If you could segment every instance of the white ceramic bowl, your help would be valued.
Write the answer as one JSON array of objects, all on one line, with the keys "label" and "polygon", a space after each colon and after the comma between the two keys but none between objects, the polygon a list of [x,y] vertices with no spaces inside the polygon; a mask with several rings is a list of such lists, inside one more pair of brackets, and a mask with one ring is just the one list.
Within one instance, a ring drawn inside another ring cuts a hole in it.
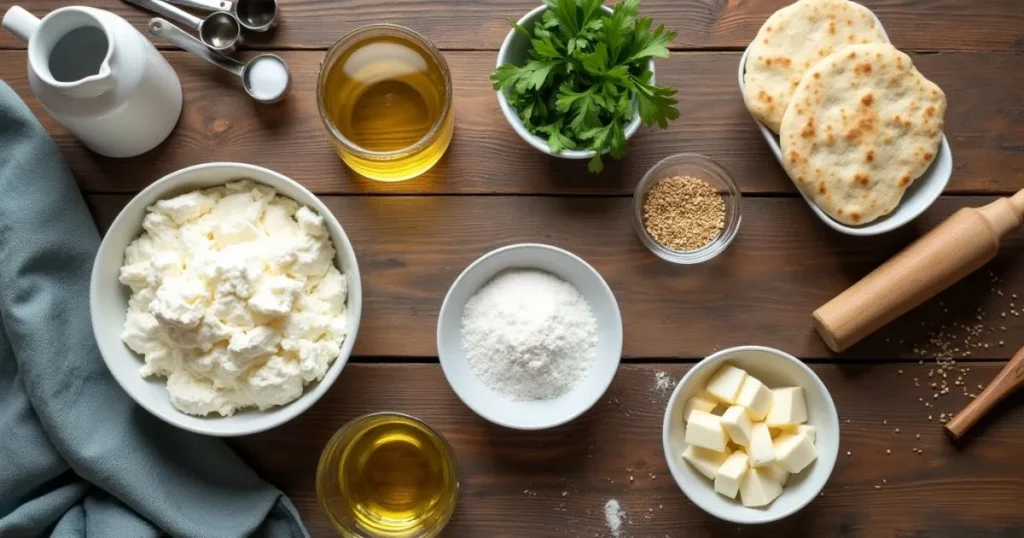
[{"label": "white ceramic bowl", "polygon": [[[172,173],[156,181],[132,199],[119,214],[105,235],[95,260],[90,282],[90,307],[94,334],[100,351],[111,373],[126,392],[141,406],[164,421],[183,429],[202,434],[218,436],[235,436],[256,433],[278,426],[301,414],[320,398],[336,380],[351,353],[358,329],[361,311],[361,281],[354,250],[339,223],[329,210],[316,196],[288,177],[264,168],[247,164],[222,162],[196,165]],[[194,190],[223,184],[235,179],[248,179],[273,187],[281,194],[309,207],[323,216],[337,253],[335,262],[348,279],[347,315],[348,333],[340,354],[321,381],[308,385],[300,398],[288,404],[264,411],[246,410],[229,417],[214,415],[204,417],[190,416],[173,407],[168,396],[165,378],[143,378],[138,372],[144,361],[123,343],[120,337],[126,317],[130,289],[120,284],[118,278],[126,246],[143,232],[141,225],[147,208],[158,201]]]},{"label": "white ceramic bowl", "polygon": [[[546,154],[561,158],[577,160],[592,158],[596,153],[591,150],[566,150],[559,153],[551,152],[546,139],[533,134],[527,129],[515,111],[508,102],[503,92],[497,91],[497,98],[501,109],[506,119],[515,131],[523,140],[536,149]],[[528,61],[528,40],[513,29],[508,33],[499,50],[496,68],[506,64],[523,65]],[[531,32],[535,22],[539,21],[547,6],[541,5],[529,12],[518,21],[519,25]],[[627,141],[634,135],[641,125],[641,119],[637,111],[632,120],[623,130]],[[655,68],[653,58],[648,66],[652,74],[651,83],[655,80]],[[605,12],[611,13],[612,9],[607,6],[601,6]]]},{"label": "white ceramic bowl", "polygon": [[[449,289],[440,311],[437,330],[437,343],[440,362],[447,380],[458,397],[471,409],[485,419],[506,427],[525,430],[545,429],[566,423],[582,414],[600,399],[612,381],[620,361],[622,349],[622,326],[620,313],[614,295],[598,272],[582,259],[562,249],[542,244],[518,244],[497,249],[479,258],[464,270]],[[573,390],[555,399],[528,401],[513,401],[486,386],[472,370],[466,358],[461,338],[462,316],[465,304],[482,286],[502,271],[514,268],[539,269],[555,275],[575,286],[587,301],[597,321],[598,339],[596,360],[588,374]]]},{"label": "white ceramic bowl", "polygon": [[[940,196],[947,185],[953,171],[952,154],[946,137],[943,135],[935,158],[925,173],[914,181],[904,194],[898,206],[889,214],[862,226],[850,226],[836,221],[821,209],[801,191],[802,196],[813,211],[826,225],[842,233],[857,236],[870,236],[883,234],[896,229],[912,221],[930,207],[935,200]],[[783,160],[778,136],[756,118],[753,118],[773,154],[781,165]],[[744,85],[744,76],[746,60],[750,50],[748,46],[741,58],[738,71],[738,80],[742,95]],[[872,12],[878,26],[882,28],[881,23]]]},{"label": "white ceramic bowl", "polygon": [[[718,518],[736,523],[753,524],[772,522],[795,513],[812,501],[823,488],[833,470],[838,455],[840,430],[837,412],[829,392],[818,376],[805,364],[791,355],[775,349],[759,346],[742,346],[719,351],[698,363],[679,382],[668,403],[663,424],[663,448],[671,474],[686,496],[699,507]],[[799,474],[791,476],[781,496],[765,508],[747,508],[737,499],[730,499],[715,492],[713,482],[692,468],[683,458],[685,427],[682,414],[685,403],[692,396],[703,390],[711,376],[727,362],[746,371],[772,388],[787,386],[800,386],[804,389],[808,411],[808,423],[816,428],[817,460]]]}]

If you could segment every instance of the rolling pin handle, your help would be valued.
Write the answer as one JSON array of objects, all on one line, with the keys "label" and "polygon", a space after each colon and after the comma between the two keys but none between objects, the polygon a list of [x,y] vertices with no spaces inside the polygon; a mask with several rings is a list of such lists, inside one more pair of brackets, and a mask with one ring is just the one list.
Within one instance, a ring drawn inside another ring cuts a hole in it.
[{"label": "rolling pin handle", "polygon": [[994,407],[1022,385],[1024,385],[1024,348],[1021,348],[1000,372],[996,377],[970,404],[947,423],[945,427],[948,433],[956,439],[960,439],[984,416]]}]

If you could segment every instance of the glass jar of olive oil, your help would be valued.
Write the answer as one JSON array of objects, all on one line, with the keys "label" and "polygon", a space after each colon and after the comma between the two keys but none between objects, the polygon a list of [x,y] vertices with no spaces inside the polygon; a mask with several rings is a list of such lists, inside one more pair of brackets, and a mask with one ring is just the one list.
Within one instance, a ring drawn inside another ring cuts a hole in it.
[{"label": "glass jar of olive oil", "polygon": [[421,421],[407,415],[395,413],[374,413],[354,420],[340,429],[329,441],[321,456],[317,473],[317,495],[321,508],[336,531],[345,538],[427,538],[436,536],[447,523],[455,507],[459,487],[457,465],[452,448],[440,434]]},{"label": "glass jar of olive oil", "polygon": [[451,75],[445,59],[433,44],[418,33],[398,25],[376,24],[354,30],[331,47],[321,67],[317,88],[319,112],[338,154],[352,170],[364,176],[381,181],[400,181],[415,177],[430,169],[444,154],[450,143],[454,128]]}]

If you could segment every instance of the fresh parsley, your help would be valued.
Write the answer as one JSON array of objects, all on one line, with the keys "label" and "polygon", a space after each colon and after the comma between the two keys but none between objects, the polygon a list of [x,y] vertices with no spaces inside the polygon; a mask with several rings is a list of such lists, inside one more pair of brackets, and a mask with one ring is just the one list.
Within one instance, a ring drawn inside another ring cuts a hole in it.
[{"label": "fresh parsley", "polygon": [[652,85],[649,64],[652,57],[668,58],[668,45],[676,35],[660,26],[652,30],[652,19],[638,17],[640,0],[621,0],[610,15],[602,10],[603,0],[544,0],[548,8],[531,31],[513,23],[515,30],[530,40],[529,59],[524,66],[502,65],[490,75],[495,90],[502,91],[528,130],[547,139],[550,149],[556,153],[566,150],[592,150],[597,153],[587,166],[591,172],[603,170],[602,153],[606,151],[615,158],[620,158],[626,151],[625,130],[636,110],[644,124],[667,128],[668,121],[678,119],[674,87]]}]

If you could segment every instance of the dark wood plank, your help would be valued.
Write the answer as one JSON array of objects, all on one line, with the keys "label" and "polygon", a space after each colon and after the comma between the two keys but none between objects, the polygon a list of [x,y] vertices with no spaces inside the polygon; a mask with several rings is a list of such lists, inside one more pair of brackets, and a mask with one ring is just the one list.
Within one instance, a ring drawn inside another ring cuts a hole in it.
[{"label": "dark wood plank", "polygon": [[[448,52],[454,76],[457,127],[454,142],[440,164],[424,177],[401,183],[381,184],[351,175],[330,147],[315,104],[315,82],[322,52],[286,52],[295,82],[288,98],[271,108],[253,104],[241,91],[236,80],[197,59],[178,52],[167,53],[183,81],[187,101],[178,128],[164,145],[141,157],[123,160],[105,159],[89,152],[56,125],[29,94],[23,52],[0,52],[0,77],[9,82],[30,104],[52,133],[82,186],[87,191],[134,192],[172,170],[207,161],[241,161],[266,166],[286,174],[318,193],[580,193],[629,194],[645,172],[657,161],[676,152],[694,152],[708,155],[727,168],[746,193],[795,193],[795,188],[772,156],[744,107],[735,81],[739,53],[680,53],[658,64],[658,79],[681,89],[681,119],[664,132],[644,129],[631,141],[625,161],[613,162],[602,176],[589,175],[582,162],[545,157],[521,141],[503,118],[487,79],[495,56],[488,52]],[[919,69],[943,86],[950,100],[946,131],[954,154],[955,170],[948,193],[1014,193],[1024,182],[1024,110],[1016,90],[1024,84],[1024,54],[943,53],[916,56]]]},{"label": "dark wood plank", "polygon": [[[575,252],[599,270],[616,294],[624,324],[624,355],[630,358],[689,358],[705,356],[717,349],[747,344],[771,345],[805,358],[831,356],[812,329],[811,312],[959,207],[986,203],[986,197],[945,197],[915,223],[884,237],[852,238],[831,231],[815,217],[800,198],[748,198],[743,201],[743,222],[739,235],[727,251],[713,261],[697,266],[675,266],[659,259],[642,247],[632,227],[631,198],[581,198],[456,196],[452,197],[324,197],[355,246],[363,281],[364,309],[355,355],[434,357],[436,317],[447,289],[462,270],[476,258],[497,247],[520,242],[549,243]],[[987,268],[847,353],[847,357],[914,357],[913,346],[928,344],[928,332],[943,324],[983,322],[991,331],[979,342],[991,344],[989,348],[970,349],[974,358],[1007,358],[1024,343],[1024,322],[1011,311],[1024,308],[1024,298],[1013,306],[1012,292],[1024,295],[1024,237],[1017,235],[1008,239],[999,258]],[[121,195],[90,196],[97,219],[104,228],[127,199]],[[990,283],[990,270],[1007,283]],[[952,331],[960,347],[963,330]]]},{"label": "dark wood plank", "polygon": [[[669,393],[653,389],[655,372],[664,371],[677,380],[690,368],[686,365],[622,365],[608,393],[592,410],[568,425],[549,431],[519,432],[491,425],[468,410],[449,388],[437,364],[374,365],[350,363],[325,398],[297,419],[272,431],[230,442],[260,473],[291,496],[314,536],[332,535],[315,499],[315,471],[320,452],[335,430],[358,415],[389,409],[418,416],[440,430],[451,442],[459,459],[462,488],[458,508],[443,537],[609,536],[602,511],[605,501],[615,498],[628,513],[622,537],[824,536],[867,537],[893,536],[943,538],[1019,536],[1024,520],[1018,504],[1024,490],[1019,448],[1024,441],[1024,399],[1019,395],[1000,408],[965,445],[955,446],[942,432],[936,409],[926,409],[918,400],[924,389],[914,389],[910,375],[925,375],[925,365],[813,365],[835,399],[841,422],[840,458],[823,494],[797,515],[776,524],[742,527],[713,519],[687,500],[668,473],[661,442],[662,417]],[[969,375],[972,382],[988,382],[1002,365],[996,363],[973,364]],[[966,399],[952,396],[937,401],[941,412],[956,412]]]},{"label": "dark wood plank", "polygon": [[[276,33],[263,39],[252,39],[247,46],[265,48],[325,48],[353,29],[371,23],[388,22],[406,25],[424,34],[442,48],[497,50],[508,31],[508,21],[517,19],[540,3],[536,0],[482,0],[469,2],[456,0],[431,1],[421,0],[393,3],[370,0],[281,0],[282,22]],[[1024,46],[1024,12],[1015,0],[986,0],[982,2],[965,2],[958,0],[863,0],[863,4],[873,9],[885,26],[895,45],[910,50],[1021,50]],[[770,13],[792,2],[788,0],[749,0],[725,2],[717,0],[645,0],[640,11],[679,33],[673,46],[688,49],[746,47]],[[90,5],[111,10],[127,18],[140,28],[144,27],[149,14],[117,0],[94,0]],[[2,0],[0,12],[13,4],[24,4],[40,16],[58,7],[75,4],[66,0],[33,0],[29,2]],[[23,44],[7,33],[1,33],[0,48],[23,48]]]}]

